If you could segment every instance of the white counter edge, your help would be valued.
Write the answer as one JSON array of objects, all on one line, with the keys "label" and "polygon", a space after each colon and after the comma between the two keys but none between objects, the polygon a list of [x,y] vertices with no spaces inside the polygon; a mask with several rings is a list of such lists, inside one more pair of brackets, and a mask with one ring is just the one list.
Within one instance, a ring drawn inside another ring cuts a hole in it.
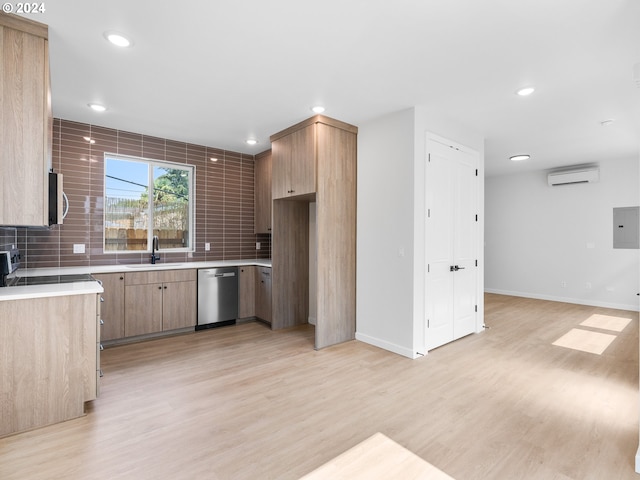
[{"label": "white counter edge", "polygon": [[49,297],[92,294],[98,294],[104,291],[101,285],[97,282],[88,281],[90,282],[80,282],[44,285],[22,286],[7,287],[0,289],[0,301],[21,300]]},{"label": "white counter edge", "polygon": [[[199,262],[169,263],[161,263],[154,265],[149,264],[123,265],[110,265],[71,267],[24,269],[19,271],[20,277],[59,275],[86,274],[138,272],[161,270],[184,269],[202,269],[219,267],[242,266],[253,266],[271,267],[271,259],[252,259],[248,260],[234,260]],[[77,282],[48,285],[16,286],[0,288],[0,301],[17,300],[68,295],[77,295],[103,292],[103,288],[96,282]]]}]

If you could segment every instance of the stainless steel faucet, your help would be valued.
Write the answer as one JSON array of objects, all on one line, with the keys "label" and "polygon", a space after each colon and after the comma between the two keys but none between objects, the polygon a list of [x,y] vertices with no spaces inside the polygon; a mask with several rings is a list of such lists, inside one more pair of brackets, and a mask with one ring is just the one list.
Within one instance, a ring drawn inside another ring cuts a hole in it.
[{"label": "stainless steel faucet", "polygon": [[155,254],[157,253],[156,252],[159,248],[159,240],[158,236],[154,235],[152,239],[152,249],[151,260],[151,264],[155,264],[157,260],[160,260],[160,256]]}]

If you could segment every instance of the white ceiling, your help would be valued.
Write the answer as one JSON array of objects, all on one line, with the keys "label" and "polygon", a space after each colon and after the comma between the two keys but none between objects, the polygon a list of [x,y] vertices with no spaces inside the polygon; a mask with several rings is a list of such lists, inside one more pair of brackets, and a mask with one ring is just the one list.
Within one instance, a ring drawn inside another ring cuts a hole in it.
[{"label": "white ceiling", "polygon": [[[319,103],[326,107],[325,115],[358,125],[382,115],[422,104],[486,136],[485,159],[487,176],[639,156],[640,134],[640,87],[633,79],[634,64],[640,61],[640,0],[327,0],[182,0],[61,0],[44,2],[46,13],[24,15],[49,25],[53,107],[56,117],[253,154],[269,149],[269,135],[313,115],[309,107]],[[130,34],[135,43],[130,49],[117,49],[102,37],[108,29]],[[537,87],[530,97],[516,97],[515,90],[524,85]],[[109,109],[100,115],[88,109],[88,102],[101,102]],[[521,153],[532,154],[529,162],[509,162],[508,156]],[[252,136],[260,142],[252,148],[243,141]],[[606,128],[599,123],[608,118],[616,121]]]}]

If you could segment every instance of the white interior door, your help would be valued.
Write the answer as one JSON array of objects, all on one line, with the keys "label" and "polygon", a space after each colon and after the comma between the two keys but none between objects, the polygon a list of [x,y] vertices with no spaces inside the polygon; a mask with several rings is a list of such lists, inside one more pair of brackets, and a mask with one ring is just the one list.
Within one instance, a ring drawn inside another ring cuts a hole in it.
[{"label": "white interior door", "polygon": [[426,260],[425,299],[425,343],[427,351],[475,331],[477,296],[477,175],[478,157],[476,153],[444,141],[427,138],[426,189],[426,235],[425,256]]}]

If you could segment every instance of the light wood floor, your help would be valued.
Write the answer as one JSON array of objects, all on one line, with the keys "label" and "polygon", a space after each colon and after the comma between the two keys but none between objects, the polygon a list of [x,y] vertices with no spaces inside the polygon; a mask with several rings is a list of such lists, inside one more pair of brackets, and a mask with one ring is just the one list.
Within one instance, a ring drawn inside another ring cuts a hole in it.
[{"label": "light wood floor", "polygon": [[[297,479],[379,431],[456,479],[638,479],[633,467],[638,441],[638,313],[494,295],[486,295],[486,330],[435,350],[425,357],[414,361],[356,341],[314,352],[312,326],[273,332],[257,322],[107,349],[102,356],[104,373],[101,396],[91,406],[86,417],[0,440],[0,479]],[[600,356],[551,344],[571,329],[600,330],[578,325],[595,313],[634,319]]]}]

